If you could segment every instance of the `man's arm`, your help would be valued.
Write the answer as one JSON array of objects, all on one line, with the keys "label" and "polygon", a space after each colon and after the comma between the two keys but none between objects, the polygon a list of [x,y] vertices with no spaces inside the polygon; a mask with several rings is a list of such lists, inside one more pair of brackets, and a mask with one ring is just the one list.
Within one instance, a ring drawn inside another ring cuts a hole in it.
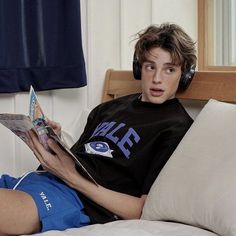
[{"label": "man's arm", "polygon": [[52,154],[46,151],[42,145],[39,142],[36,135],[32,131],[30,134],[32,138],[33,142],[33,151],[39,161],[45,170],[50,172],[61,179],[71,187],[75,189],[95,202],[110,211],[117,215],[123,219],[136,219],[140,218],[145,200],[147,195],[144,195],[140,198],[110,190],[101,186],[97,186],[88,180],[78,173],[75,167],[75,164],[71,157],[60,148],[53,140],[49,139],[48,144],[55,154]]},{"label": "man's arm", "polygon": [[126,194],[113,191],[103,187],[104,186],[97,186],[92,183],[88,180],[82,177],[75,176],[70,179],[70,183],[67,184],[74,188],[98,204],[112,212],[117,215],[123,219],[139,219],[141,215],[143,207],[146,198],[146,194],[139,198]]}]

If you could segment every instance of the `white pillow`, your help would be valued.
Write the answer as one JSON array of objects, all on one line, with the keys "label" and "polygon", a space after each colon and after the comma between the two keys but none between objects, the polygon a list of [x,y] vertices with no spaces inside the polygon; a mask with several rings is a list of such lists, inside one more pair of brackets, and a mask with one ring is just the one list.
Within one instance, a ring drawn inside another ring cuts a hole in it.
[{"label": "white pillow", "polygon": [[79,115],[75,118],[73,122],[66,127],[65,126],[63,131],[62,129],[62,137],[63,141],[67,144],[68,147],[72,147],[74,143],[78,140],[81,134],[83,133],[85,126],[86,125],[88,116],[91,111],[90,109],[83,109]]},{"label": "white pillow", "polygon": [[175,221],[204,228],[212,231],[222,236],[236,236],[236,105],[217,101],[211,99],[204,107],[190,128],[154,183],[149,193],[143,209],[142,219],[151,220],[160,220]]}]

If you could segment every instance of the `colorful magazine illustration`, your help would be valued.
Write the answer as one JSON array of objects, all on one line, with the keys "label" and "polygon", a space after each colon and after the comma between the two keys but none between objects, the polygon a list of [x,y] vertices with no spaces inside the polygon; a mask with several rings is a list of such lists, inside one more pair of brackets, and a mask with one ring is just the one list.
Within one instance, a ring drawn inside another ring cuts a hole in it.
[{"label": "colorful magazine illustration", "polygon": [[20,138],[30,147],[31,138],[27,132],[33,128],[38,136],[40,142],[44,147],[47,151],[52,152],[47,144],[47,140],[50,138],[54,140],[60,147],[72,157],[76,164],[80,167],[81,173],[91,181],[97,185],[95,180],[88,171],[83,165],[71,151],[59,136],[55,133],[51,127],[47,125],[46,118],[39,103],[35,92],[32,85],[30,89],[29,102],[29,115],[4,113],[0,114],[0,123],[9,129]]}]

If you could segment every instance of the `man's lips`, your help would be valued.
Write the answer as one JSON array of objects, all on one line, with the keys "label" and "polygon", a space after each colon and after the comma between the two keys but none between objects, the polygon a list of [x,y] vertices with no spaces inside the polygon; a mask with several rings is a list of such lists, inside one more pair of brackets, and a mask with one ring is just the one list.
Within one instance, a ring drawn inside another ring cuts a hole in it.
[{"label": "man's lips", "polygon": [[164,91],[163,89],[155,88],[151,88],[150,90],[150,94],[155,97],[158,97],[163,95]]}]

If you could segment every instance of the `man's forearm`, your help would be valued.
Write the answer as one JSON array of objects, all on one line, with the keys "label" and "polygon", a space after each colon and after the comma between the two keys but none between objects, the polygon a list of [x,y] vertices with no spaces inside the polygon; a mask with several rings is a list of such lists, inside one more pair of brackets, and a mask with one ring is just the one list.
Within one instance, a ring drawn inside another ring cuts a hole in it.
[{"label": "man's forearm", "polygon": [[146,196],[144,195],[140,198],[110,190],[101,186],[97,186],[92,183],[78,174],[78,175],[71,177],[69,185],[98,204],[112,212],[118,216],[123,219],[136,219],[140,218],[145,200]]}]

